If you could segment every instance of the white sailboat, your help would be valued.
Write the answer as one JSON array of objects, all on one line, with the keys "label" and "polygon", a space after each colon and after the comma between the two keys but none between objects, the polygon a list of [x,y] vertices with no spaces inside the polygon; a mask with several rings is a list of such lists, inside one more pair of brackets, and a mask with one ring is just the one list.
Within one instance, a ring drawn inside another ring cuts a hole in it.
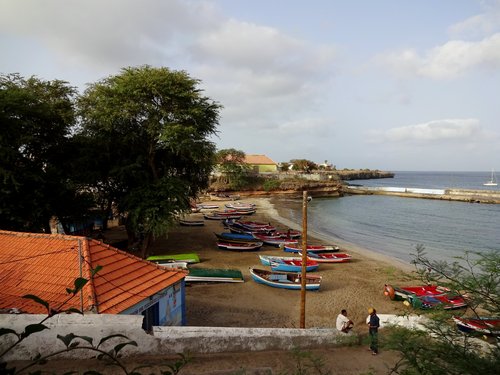
[{"label": "white sailboat", "polygon": [[486,182],[482,185],[487,186],[498,186],[495,174],[493,168],[491,172],[491,177],[489,181]]}]

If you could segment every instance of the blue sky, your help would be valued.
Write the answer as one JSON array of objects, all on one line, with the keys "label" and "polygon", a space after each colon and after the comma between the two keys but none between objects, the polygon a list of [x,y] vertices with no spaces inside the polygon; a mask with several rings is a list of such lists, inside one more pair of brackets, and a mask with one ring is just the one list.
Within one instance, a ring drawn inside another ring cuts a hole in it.
[{"label": "blue sky", "polygon": [[326,160],[340,168],[365,168],[397,171],[406,170],[486,171],[500,168],[500,0],[431,0],[409,1],[387,0],[312,0],[218,0],[208,1],[154,0],[0,0],[0,73],[17,73],[49,80],[62,79],[84,91],[86,84],[120,72],[120,68],[146,64],[187,71],[192,77],[200,79],[206,95],[223,105],[218,133],[213,139],[219,149],[235,148],[250,154],[266,154],[278,163],[301,157],[320,163]]}]

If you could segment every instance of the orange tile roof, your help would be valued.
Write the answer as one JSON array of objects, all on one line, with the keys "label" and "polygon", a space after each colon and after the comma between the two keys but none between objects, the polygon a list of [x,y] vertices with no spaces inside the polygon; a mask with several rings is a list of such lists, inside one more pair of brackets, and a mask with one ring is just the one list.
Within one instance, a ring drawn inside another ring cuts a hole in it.
[{"label": "orange tile roof", "polygon": [[247,154],[245,157],[244,161],[246,164],[259,165],[274,165],[278,164],[265,155],[258,155]]},{"label": "orange tile roof", "polygon": [[[84,237],[61,235],[12,232],[0,230],[0,309],[16,308],[25,313],[47,313],[42,305],[21,297],[27,294],[33,294],[48,302],[52,309],[74,307],[80,310],[112,314],[120,313],[185,277],[185,272],[166,269],[100,242]],[[89,280],[81,292],[66,302],[70,296],[66,293],[66,288],[74,288],[74,280],[80,276]],[[104,267],[91,279],[91,271],[99,265]]]}]

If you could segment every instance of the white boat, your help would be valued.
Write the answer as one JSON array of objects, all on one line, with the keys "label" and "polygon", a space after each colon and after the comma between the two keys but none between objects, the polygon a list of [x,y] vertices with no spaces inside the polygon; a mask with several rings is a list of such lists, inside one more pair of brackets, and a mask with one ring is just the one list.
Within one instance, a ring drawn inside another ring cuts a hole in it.
[{"label": "white boat", "polygon": [[495,174],[493,168],[491,172],[491,177],[489,181],[486,182],[482,185],[487,186],[498,186]]}]

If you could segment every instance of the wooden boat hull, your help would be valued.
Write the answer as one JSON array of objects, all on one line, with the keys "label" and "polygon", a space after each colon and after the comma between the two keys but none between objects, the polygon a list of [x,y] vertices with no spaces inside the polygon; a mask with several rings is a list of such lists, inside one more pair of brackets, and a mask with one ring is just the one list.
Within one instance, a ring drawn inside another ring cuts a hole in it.
[{"label": "wooden boat hull", "polygon": [[[250,268],[249,270],[252,278],[255,282],[277,288],[293,290],[301,290],[301,273],[287,272],[269,271],[260,269]],[[321,276],[317,275],[306,275],[306,284],[305,286],[306,290],[319,290],[321,282]]]},{"label": "wooden boat hull", "polygon": [[198,254],[194,253],[187,253],[183,254],[177,254],[157,255],[148,257],[146,260],[158,263],[158,262],[177,261],[183,261],[189,263],[199,263],[200,261]]},{"label": "wooden boat hull", "polygon": [[[310,252],[314,252],[318,253],[323,252],[337,252],[341,249],[336,245],[307,245],[307,251]],[[302,249],[300,245],[299,244],[295,245],[287,244],[288,245],[284,245],[283,249],[285,252],[298,253],[302,251]]]},{"label": "wooden boat hull", "polygon": [[[307,255],[307,259],[309,260],[313,260],[319,263],[343,263],[348,262],[352,259],[351,255],[343,253],[322,253],[308,252]],[[299,254],[301,254],[300,251]]]},{"label": "wooden boat hull", "polygon": [[436,307],[440,307],[446,310],[462,308],[467,306],[465,299],[461,296],[454,294],[447,288],[434,285],[400,287],[396,287],[386,284],[384,287],[384,294],[395,300],[406,300],[414,307],[424,309]]},{"label": "wooden boat hull", "polygon": [[[302,261],[282,262],[275,262],[271,261],[270,266],[272,271],[295,272],[302,272]],[[318,263],[308,261],[306,265],[306,272],[312,272],[317,271],[319,266]]]},{"label": "wooden boat hull", "polygon": [[211,215],[203,214],[204,218],[208,220],[218,220],[235,219],[240,219],[241,217],[241,215]]},{"label": "wooden boat hull", "polygon": [[235,243],[219,241],[218,240],[217,245],[220,249],[234,251],[253,251],[257,250],[261,248],[263,244],[263,242],[243,243]]},{"label": "wooden boat hull", "polygon": [[204,226],[205,224],[203,220],[179,220],[179,224],[182,226]]},{"label": "wooden boat hull", "polygon": [[239,243],[250,243],[263,242],[248,234],[229,233],[225,232],[224,232],[222,233],[214,233],[218,240],[222,242]]},{"label": "wooden boat hull", "polygon": [[466,318],[455,316],[454,315],[453,319],[456,324],[458,329],[463,332],[472,334],[476,334],[492,336],[500,336],[500,319],[498,318],[480,317],[482,318]]},{"label": "wooden boat hull", "polygon": [[184,278],[186,282],[224,282],[235,283],[244,282],[243,276],[241,271],[237,270],[225,269],[211,269],[191,268],[188,275]]},{"label": "wooden boat hull", "polygon": [[271,261],[288,260],[302,260],[302,258],[298,257],[286,257],[267,255],[259,255],[259,259],[260,259],[262,265],[266,266],[270,266],[271,265]]}]

